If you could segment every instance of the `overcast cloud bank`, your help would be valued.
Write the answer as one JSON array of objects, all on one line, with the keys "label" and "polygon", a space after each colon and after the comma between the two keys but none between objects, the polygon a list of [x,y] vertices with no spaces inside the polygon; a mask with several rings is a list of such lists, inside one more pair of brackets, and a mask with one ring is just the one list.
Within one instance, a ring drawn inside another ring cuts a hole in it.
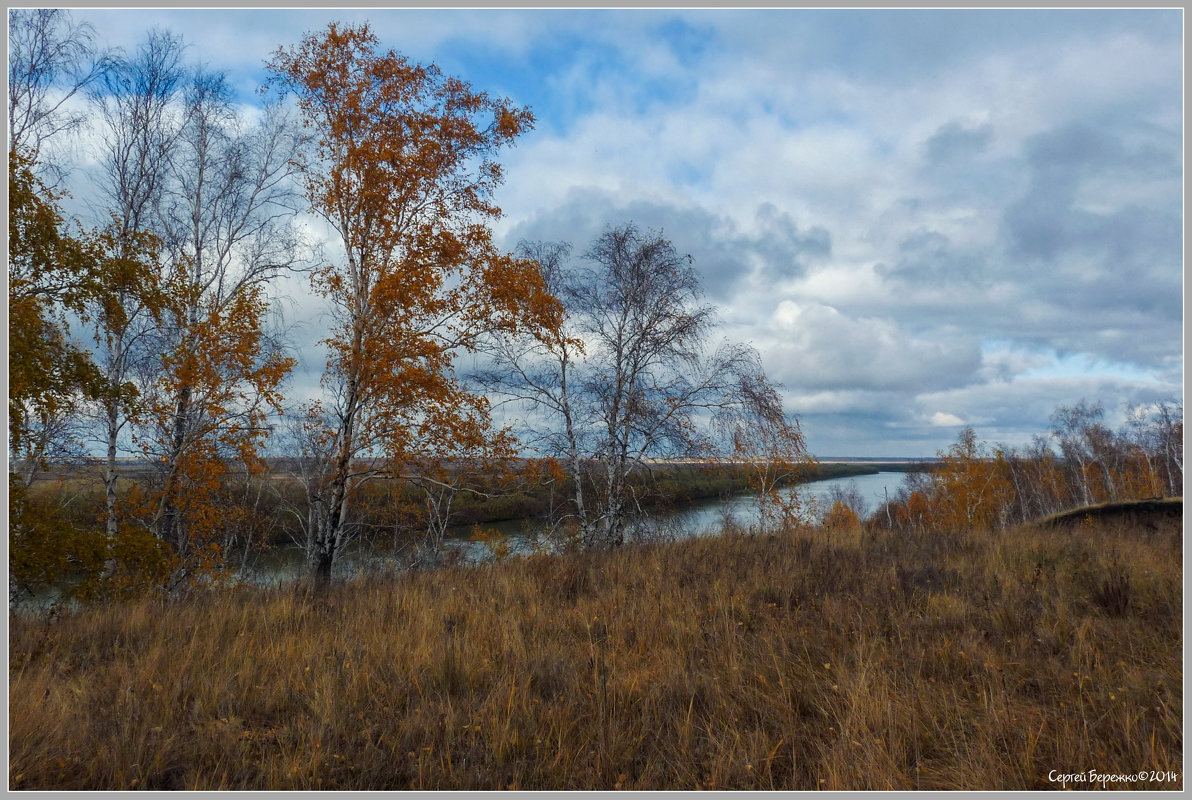
[{"label": "overcast cloud bank", "polygon": [[[281,11],[78,11],[107,42],[132,49],[154,24],[184,34],[195,59],[230,71],[244,103],[251,106],[269,52],[332,20],[370,21],[384,44],[534,109],[538,124],[504,160],[508,178],[496,198],[507,214],[498,231],[509,250],[521,239],[569,240],[578,258],[604,227],[629,221],[664,232],[701,272],[708,300],[720,306],[725,336],[754,343],[802,424],[812,451],[822,455],[930,455],[951,443],[962,425],[974,425],[982,438],[1017,444],[1044,430],[1055,406],[1100,398],[1110,409],[1182,395],[1182,11],[1119,11],[440,11],[371,10],[336,13],[302,9]],[[317,303],[297,296],[287,315],[307,323],[295,333],[306,368],[295,376],[295,395],[313,392],[319,371]]]}]

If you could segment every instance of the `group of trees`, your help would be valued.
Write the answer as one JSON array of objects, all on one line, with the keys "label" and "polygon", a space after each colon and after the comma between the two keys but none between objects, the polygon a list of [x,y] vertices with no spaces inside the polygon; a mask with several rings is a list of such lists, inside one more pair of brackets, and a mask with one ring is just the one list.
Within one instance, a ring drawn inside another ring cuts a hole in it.
[{"label": "group of trees", "polygon": [[[72,555],[27,536],[32,520],[45,512],[28,492],[34,474],[55,461],[103,450],[104,538],[91,551],[136,551],[142,570],[128,580],[184,581],[196,568],[218,560],[229,520],[219,505],[223,479],[235,464],[259,472],[269,415],[280,410],[280,387],[293,362],[269,331],[269,283],[280,273],[301,263],[294,219],[297,195],[290,186],[291,166],[303,142],[280,104],[268,105],[253,123],[239,115],[225,75],[183,65],[181,39],[155,31],[133,55],[98,51],[89,30],[56,8],[10,12],[10,302],[22,310],[10,317],[10,375],[23,372],[18,390],[10,393],[10,450],[22,466],[24,480],[10,503],[11,545],[37,577],[49,567],[64,568]],[[66,219],[60,207],[66,193],[54,188],[68,170],[49,153],[61,138],[83,126],[99,141],[94,147],[97,225],[90,229]],[[155,468],[121,492],[121,451],[148,461]],[[124,565],[106,559],[113,574]]]},{"label": "group of trees", "polygon": [[1049,435],[1037,435],[1026,447],[990,446],[979,441],[972,427],[962,430],[955,444],[939,454],[939,463],[929,472],[910,474],[898,496],[884,505],[872,518],[876,524],[920,530],[947,530],[995,529],[1036,520],[1051,514],[1092,504],[1182,495],[1182,405],[1164,400],[1145,407],[1127,407],[1125,423],[1117,432],[1104,423],[1104,407],[1082,401],[1074,406],[1061,406],[1053,413]]},{"label": "group of trees", "polygon": [[[382,48],[367,27],[332,26],[272,55],[264,105],[245,115],[224,74],[185,63],[182,39],[154,31],[133,54],[100,50],[88,28],[59,10],[10,11],[10,541],[13,584],[29,587],[74,570],[109,586],[170,588],[212,575],[252,521],[270,467],[283,464],[304,495],[297,509],[313,579],[324,584],[353,530],[353,500],[369,482],[406,480],[424,488],[434,532],[441,535],[455,493],[473,490],[467,470],[507,468],[522,446],[559,460],[573,494],[559,520],[586,547],[623,543],[636,503],[630,472],[660,456],[711,454],[727,441],[737,457],[769,455],[788,467],[805,457],[801,433],[788,419],[752,348],[729,344],[708,348],[715,310],[700,303],[696,271],[663,236],[627,225],[607,230],[577,262],[564,244],[524,243],[516,254],[499,252],[490,225],[501,214],[492,197],[503,176],[497,155],[534,124],[532,113]],[[294,362],[272,320],[278,276],[303,270],[328,309],[321,399],[289,407],[283,392]],[[92,228],[65,217],[61,187],[70,167],[53,146],[84,128],[96,170]],[[38,472],[72,459],[99,466],[103,510],[64,513],[64,497],[30,492]],[[493,422],[493,401],[520,399],[535,423],[516,433]],[[333,234],[326,258],[300,235],[302,214],[321,220]],[[458,375],[454,365],[469,352],[481,366],[471,375]],[[762,471],[762,489],[776,496],[779,473]],[[771,442],[750,433],[762,422],[780,432]],[[279,455],[278,427],[288,431],[289,459]]]}]

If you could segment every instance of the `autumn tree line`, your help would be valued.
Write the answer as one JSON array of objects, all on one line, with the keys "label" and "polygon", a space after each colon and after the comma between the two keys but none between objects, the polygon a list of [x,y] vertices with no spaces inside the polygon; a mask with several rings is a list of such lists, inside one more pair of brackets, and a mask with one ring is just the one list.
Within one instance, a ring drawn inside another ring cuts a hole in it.
[{"label": "autumn tree line", "polygon": [[[640,482],[629,477],[651,458],[722,453],[792,464],[806,459],[802,436],[749,346],[714,342],[715,309],[703,303],[694,266],[660,233],[621,223],[573,257],[569,242],[523,242],[513,254],[495,246],[491,225],[502,214],[493,197],[504,176],[498,156],[534,125],[532,112],[382,47],[367,26],[331,26],[271,55],[261,105],[244,114],[226,73],[187,61],[182,37],[156,29],[132,53],[106,49],[64,10],[12,10],[9,16],[10,583],[19,591],[68,581],[77,596],[177,589],[220,576],[233,554],[284,516],[297,527],[315,585],[324,584],[359,524],[361,502],[374,487],[400,482],[417,490],[428,520],[422,556],[432,562],[460,494],[482,495],[495,484],[560,482],[569,494],[552,515],[560,536],[582,547],[610,547],[625,541],[628,520],[641,509]],[[323,304],[325,363],[317,399],[300,404],[286,398],[296,360],[278,317],[278,280],[299,273]],[[65,212],[71,148],[84,149],[93,164],[92,225]],[[57,491],[35,491],[37,479],[68,462],[93,465],[82,477],[59,478]],[[497,404],[515,408],[528,421],[516,426],[493,421]],[[101,484],[102,508],[80,502],[89,480]],[[774,432],[765,442],[745,433],[761,421]],[[313,218],[330,233],[321,243],[306,232]]]},{"label": "autumn tree line", "polygon": [[[920,531],[1000,530],[1014,525],[1037,521],[1059,512],[1089,506],[1182,495],[1182,405],[1176,401],[1160,401],[1145,407],[1127,406],[1124,424],[1116,431],[1106,423],[1103,405],[1082,401],[1072,406],[1060,406],[1053,412],[1049,433],[1036,435],[1028,446],[1018,447],[980,442],[974,429],[966,426],[929,472],[910,473],[896,496],[883,503],[869,522],[880,527]],[[851,508],[846,498],[833,507],[828,518],[838,521],[850,519]]]}]

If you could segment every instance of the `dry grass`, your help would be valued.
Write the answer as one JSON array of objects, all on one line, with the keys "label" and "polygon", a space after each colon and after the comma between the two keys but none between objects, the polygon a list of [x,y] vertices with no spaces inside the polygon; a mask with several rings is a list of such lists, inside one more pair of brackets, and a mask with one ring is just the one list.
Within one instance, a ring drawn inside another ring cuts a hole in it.
[{"label": "dry grass", "polygon": [[[28,789],[442,789],[451,788],[596,789],[1025,789],[1050,787],[1048,773],[1180,771],[1182,762],[1181,535],[1174,527],[1154,533],[1133,529],[1021,530],[948,536],[863,532],[794,531],[773,537],[730,536],[363,581],[312,599],[295,590],[256,590],[200,595],[165,606],[149,602],[90,610],[51,620],[10,616],[10,788]],[[1182,773],[1177,780],[1128,784],[1131,788],[1182,789]]]}]

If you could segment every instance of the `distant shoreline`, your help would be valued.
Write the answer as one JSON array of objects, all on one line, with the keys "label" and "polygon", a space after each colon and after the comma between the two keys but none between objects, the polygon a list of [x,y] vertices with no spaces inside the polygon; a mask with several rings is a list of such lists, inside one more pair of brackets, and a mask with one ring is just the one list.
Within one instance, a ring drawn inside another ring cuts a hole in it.
[{"label": "distant shoreline", "polygon": [[[824,457],[815,459],[815,463],[821,465],[843,465],[873,467],[880,471],[908,472],[926,470],[938,463],[939,458],[885,457]],[[104,467],[107,461],[100,457],[56,465],[37,474],[36,481],[52,480],[63,475],[79,471],[85,472]],[[645,463],[654,466],[691,466],[695,465],[716,466],[731,466],[746,463],[729,459],[689,459],[678,458],[649,460]],[[115,461],[122,473],[122,477],[133,478],[154,468],[156,463],[148,459],[120,458]],[[287,458],[266,458],[265,462],[273,466],[292,460]]]}]

